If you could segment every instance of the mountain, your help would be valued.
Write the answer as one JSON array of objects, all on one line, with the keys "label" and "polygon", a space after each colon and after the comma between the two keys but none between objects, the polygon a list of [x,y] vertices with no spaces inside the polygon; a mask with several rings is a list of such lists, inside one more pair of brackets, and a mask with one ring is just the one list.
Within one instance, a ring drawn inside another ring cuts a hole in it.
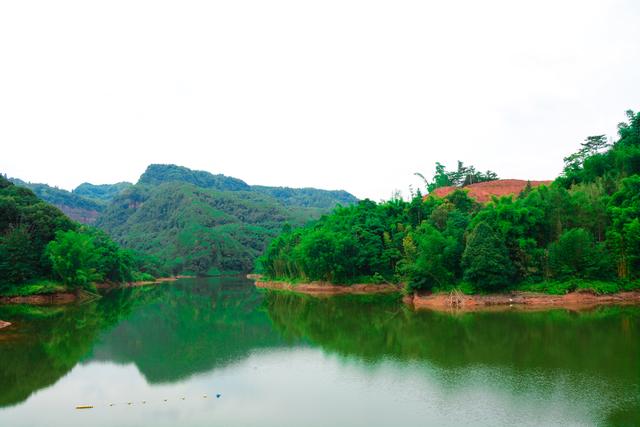
[{"label": "mountain", "polygon": [[71,192],[66,190],[40,183],[36,183],[26,182],[17,178],[9,178],[9,181],[19,186],[28,188],[33,191],[38,198],[53,205],[59,209],[70,218],[84,224],[94,224],[100,214],[103,212],[107,205],[115,196],[134,184],[126,182],[122,182],[114,184],[108,184],[96,185],[88,183],[83,183]]},{"label": "mountain", "polygon": [[239,179],[203,171],[195,171],[181,166],[152,164],[148,167],[136,184],[125,189],[110,202],[95,224],[124,246],[156,256],[174,273],[214,274],[220,272],[252,270],[257,257],[263,252],[267,244],[286,224],[299,225],[330,211],[338,204],[348,205],[357,202],[357,198],[343,191],[335,191],[251,186]]},{"label": "mountain", "polygon": [[86,198],[98,201],[109,202],[117,195],[134,184],[127,182],[121,182],[114,184],[103,184],[97,185],[85,182],[77,187],[71,192],[74,194]]},{"label": "mountain", "polygon": [[19,186],[28,188],[33,191],[38,198],[55,206],[72,219],[79,222],[87,224],[91,224],[95,222],[97,218],[104,209],[104,202],[67,191],[56,187],[52,187],[46,184],[26,182],[16,178],[10,178],[9,181]]},{"label": "mountain", "polygon": [[205,171],[198,171],[175,165],[151,164],[140,178],[138,184],[158,185],[169,182],[178,182],[189,183],[202,188],[208,188],[223,191],[253,191],[269,195],[285,205],[325,210],[333,209],[338,204],[347,205],[355,203],[359,200],[346,191],[340,190],[334,191],[309,188],[272,187],[255,185],[251,186],[239,179],[219,174],[215,175]]}]

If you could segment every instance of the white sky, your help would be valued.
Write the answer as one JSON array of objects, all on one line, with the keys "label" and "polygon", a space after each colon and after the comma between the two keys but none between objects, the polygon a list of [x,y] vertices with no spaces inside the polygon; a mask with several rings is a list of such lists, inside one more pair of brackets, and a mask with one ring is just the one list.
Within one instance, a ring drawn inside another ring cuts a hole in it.
[{"label": "white sky", "polygon": [[457,159],[497,172],[503,178],[545,179],[557,176],[563,160],[588,134],[614,134],[627,109],[640,110],[640,1],[546,1],[378,1],[374,0],[210,1],[34,1],[0,1],[0,173],[70,189],[83,182],[104,183],[126,180],[135,182],[149,163],[170,163],[235,176],[253,184],[342,188],[362,198],[387,199],[395,188],[406,193],[410,184],[417,185],[416,170],[431,176],[435,160],[454,166]]}]

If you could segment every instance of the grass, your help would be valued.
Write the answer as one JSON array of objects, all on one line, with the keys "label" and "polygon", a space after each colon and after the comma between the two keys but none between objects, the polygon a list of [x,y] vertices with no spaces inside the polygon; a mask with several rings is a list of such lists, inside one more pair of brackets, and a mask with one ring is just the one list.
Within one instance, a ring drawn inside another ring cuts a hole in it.
[{"label": "grass", "polygon": [[0,290],[0,296],[12,297],[19,296],[26,296],[64,292],[69,291],[66,287],[60,283],[47,280],[37,280],[29,283],[18,285],[9,285]]}]

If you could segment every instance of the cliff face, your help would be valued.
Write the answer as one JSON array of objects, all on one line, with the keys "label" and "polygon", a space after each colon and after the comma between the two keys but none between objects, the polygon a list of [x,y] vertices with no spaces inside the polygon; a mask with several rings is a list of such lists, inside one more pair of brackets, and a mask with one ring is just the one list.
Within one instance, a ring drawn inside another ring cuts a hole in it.
[{"label": "cliff face", "polygon": [[498,197],[512,195],[516,196],[530,183],[533,188],[542,185],[550,185],[553,181],[549,180],[543,181],[532,181],[512,179],[503,179],[501,180],[490,181],[473,184],[463,187],[459,187],[451,186],[438,188],[429,194],[440,197],[444,197],[451,193],[457,189],[467,190],[470,197],[481,203],[489,202],[493,195]]}]

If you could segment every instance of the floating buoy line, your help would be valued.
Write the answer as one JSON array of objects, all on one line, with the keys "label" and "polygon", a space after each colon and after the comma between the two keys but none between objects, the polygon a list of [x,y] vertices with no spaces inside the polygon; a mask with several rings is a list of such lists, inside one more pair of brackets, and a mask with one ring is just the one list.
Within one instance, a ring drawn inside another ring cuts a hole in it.
[{"label": "floating buoy line", "polygon": [[[128,402],[110,403],[104,406],[113,407],[119,405],[134,406],[136,402],[132,401],[126,401]],[[82,404],[84,405],[75,405],[75,410],[94,409],[94,405]],[[138,403],[145,405],[148,403],[154,403],[151,401],[143,400]],[[176,400],[184,401],[186,400],[186,396],[181,396]],[[216,393],[215,396],[218,399],[223,395],[220,393]],[[204,394],[200,397],[205,399],[208,398],[208,394]],[[168,398],[164,398],[161,402],[168,402],[169,400]]]}]

